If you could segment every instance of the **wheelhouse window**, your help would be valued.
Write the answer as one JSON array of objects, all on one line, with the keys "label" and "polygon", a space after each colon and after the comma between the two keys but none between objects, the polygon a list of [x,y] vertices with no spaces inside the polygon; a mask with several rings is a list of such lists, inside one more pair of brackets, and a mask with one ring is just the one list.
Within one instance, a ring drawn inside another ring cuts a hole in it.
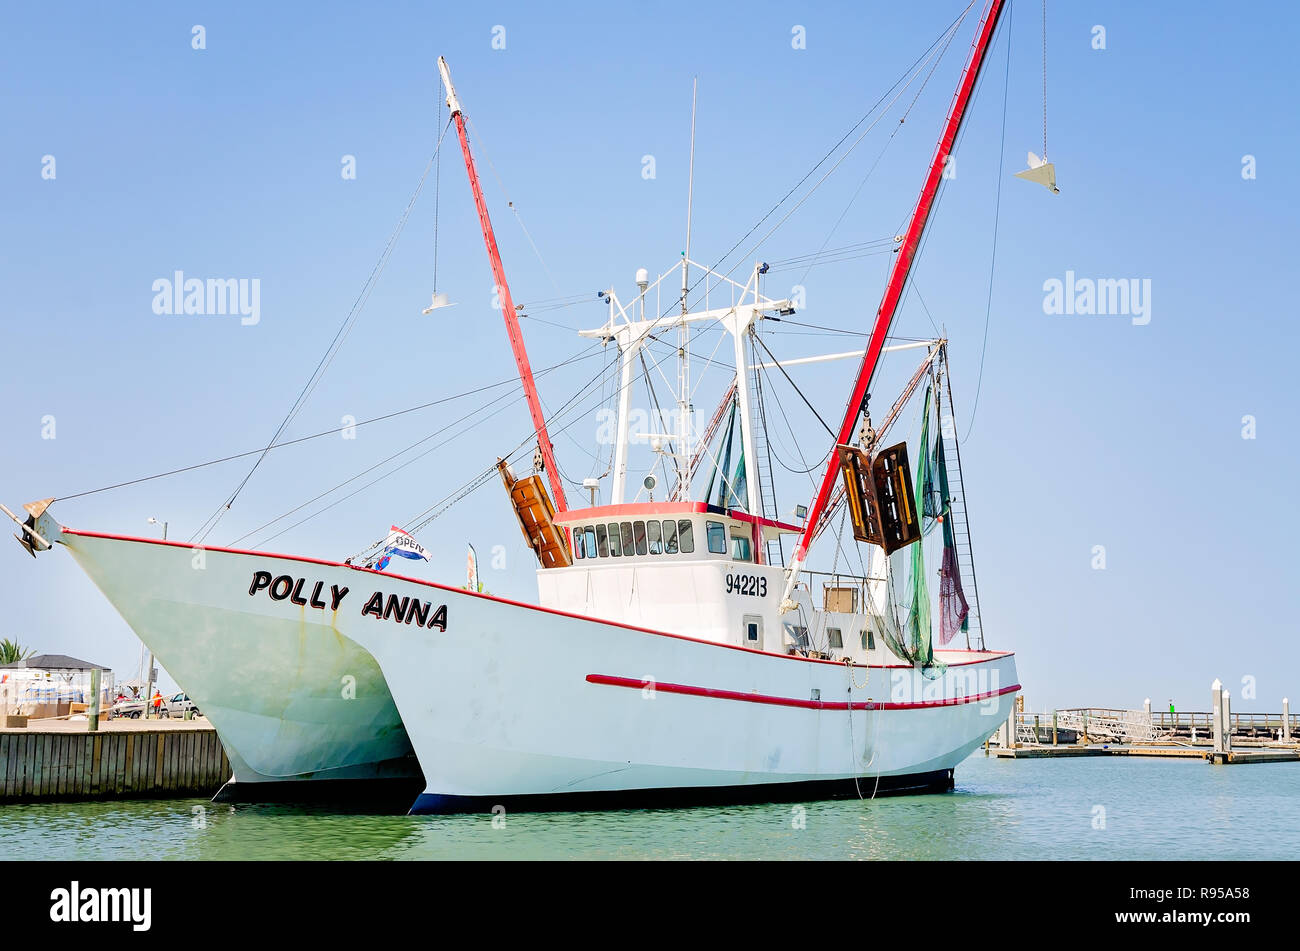
[{"label": "wheelhouse window", "polygon": [[827,629],[828,639],[828,646],[832,649],[843,649],[842,631],[840,628],[832,627]]},{"label": "wheelhouse window", "polygon": [[864,650],[875,650],[875,645],[874,636],[871,629],[863,629],[861,632],[861,642]]},{"label": "wheelhouse window", "polygon": [[[692,554],[695,549],[693,520],[689,519],[667,519],[663,520],[615,522],[572,527],[574,559],[587,559],[630,556]],[[752,540],[747,536],[730,536],[724,523],[709,521],[706,525],[708,549],[711,553],[726,555],[729,536],[732,557],[738,561],[752,562],[754,558]]]},{"label": "wheelhouse window", "polygon": [[654,555],[660,555],[663,551],[661,522],[655,520],[646,523],[646,530],[648,549],[649,554]]},{"label": "wheelhouse window", "polygon": [[678,523],[679,549],[684,554],[689,554],[694,552],[693,530],[691,519],[680,519]]},{"label": "wheelhouse window", "polygon": [[753,561],[751,546],[751,540],[747,537],[733,535],[731,539],[732,543],[732,560],[748,562]]}]

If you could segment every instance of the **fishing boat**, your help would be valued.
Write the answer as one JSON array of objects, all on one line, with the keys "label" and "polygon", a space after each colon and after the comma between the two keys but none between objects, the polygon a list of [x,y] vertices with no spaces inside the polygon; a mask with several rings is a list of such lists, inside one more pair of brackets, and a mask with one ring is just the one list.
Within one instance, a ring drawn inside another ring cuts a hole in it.
[{"label": "fishing boat", "polygon": [[[500,481],[538,566],[536,604],[382,570],[378,547],[343,561],[137,538],[68,528],[54,519],[48,500],[27,505],[18,538],[32,555],[62,544],[216,726],[235,768],[227,796],[295,795],[324,780],[418,784],[411,812],[588,807],[656,802],[722,802],[951,789],[956,767],[1006,720],[1019,689],[1014,654],[985,646],[956,435],[942,424],[952,405],[947,339],[890,344],[889,333],[1004,4],[988,0],[906,231],[898,236],[886,285],[864,349],[848,355],[859,363],[838,427],[828,427],[824,462],[811,502],[781,516],[766,457],[765,373],[786,368],[757,337],[761,326],[796,314],[796,301],[764,296],[761,260],[742,281],[698,262],[687,252],[654,280],[642,269],[626,303],[613,288],[600,294],[608,318],[582,335],[613,349],[617,376],[610,481],[585,480],[588,505],[570,506],[477,171],[463,110],[444,59],[439,66],[532,426],[529,472],[508,456],[484,471]],[[692,345],[705,331],[717,333],[734,368],[705,427],[694,423]],[[659,373],[673,399],[652,433],[634,430],[631,392],[640,378],[652,389],[646,353],[675,331],[676,382]],[[921,361],[882,417],[873,423],[869,400],[883,354],[911,350]],[[834,557],[828,573],[807,565],[814,543]],[[908,421],[918,424],[914,442],[885,439]],[[862,559],[856,575],[840,567],[846,544]],[[937,613],[928,578],[938,574]]]}]

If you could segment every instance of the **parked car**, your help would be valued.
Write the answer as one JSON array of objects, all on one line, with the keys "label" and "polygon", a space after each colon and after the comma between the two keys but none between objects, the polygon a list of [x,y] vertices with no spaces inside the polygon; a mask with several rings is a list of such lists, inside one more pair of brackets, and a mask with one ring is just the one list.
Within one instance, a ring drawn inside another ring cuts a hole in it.
[{"label": "parked car", "polygon": [[199,710],[186,694],[178,693],[164,700],[160,710],[160,717],[165,718],[173,717],[182,718],[187,710],[193,710],[192,716],[197,717],[201,715]]}]

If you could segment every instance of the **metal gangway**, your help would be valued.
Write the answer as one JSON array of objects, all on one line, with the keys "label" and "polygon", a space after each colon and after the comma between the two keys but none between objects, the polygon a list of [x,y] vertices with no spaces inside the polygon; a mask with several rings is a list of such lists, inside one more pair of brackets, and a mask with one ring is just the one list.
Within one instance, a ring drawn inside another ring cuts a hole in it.
[{"label": "metal gangway", "polygon": [[1151,743],[1157,738],[1157,732],[1150,713],[1144,710],[1127,710],[1088,708],[1057,710],[1056,719],[1058,728],[1076,730],[1081,737],[1085,736],[1091,741],[1103,740],[1119,743]]}]

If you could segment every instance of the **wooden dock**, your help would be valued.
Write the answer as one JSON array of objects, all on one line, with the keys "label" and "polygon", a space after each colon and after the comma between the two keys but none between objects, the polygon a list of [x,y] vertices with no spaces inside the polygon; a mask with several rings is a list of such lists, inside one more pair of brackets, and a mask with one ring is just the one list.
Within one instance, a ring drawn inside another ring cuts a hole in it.
[{"label": "wooden dock", "polygon": [[0,730],[0,804],[20,802],[212,796],[231,775],[231,768],[215,730],[203,718],[195,721],[110,721],[99,724],[99,732],[87,732],[86,721],[32,721],[27,729]]},{"label": "wooden dock", "polygon": [[1235,749],[1227,751],[1211,751],[1206,753],[1207,759],[1218,765],[1235,765],[1257,763],[1286,762],[1295,762],[1300,761],[1300,751],[1293,749]]},{"label": "wooden dock", "polygon": [[[997,758],[1016,759],[1059,758],[1089,756],[1119,756],[1165,758],[1180,758],[1205,760],[1210,758],[1211,752],[1208,748],[1145,746],[1121,746],[1105,744],[1067,745],[1031,745],[1025,744],[1007,748],[990,747],[988,753]],[[1277,757],[1268,761],[1300,760],[1300,754],[1293,750],[1284,750],[1269,754]],[[1248,755],[1241,751],[1237,751],[1239,755]]]}]

